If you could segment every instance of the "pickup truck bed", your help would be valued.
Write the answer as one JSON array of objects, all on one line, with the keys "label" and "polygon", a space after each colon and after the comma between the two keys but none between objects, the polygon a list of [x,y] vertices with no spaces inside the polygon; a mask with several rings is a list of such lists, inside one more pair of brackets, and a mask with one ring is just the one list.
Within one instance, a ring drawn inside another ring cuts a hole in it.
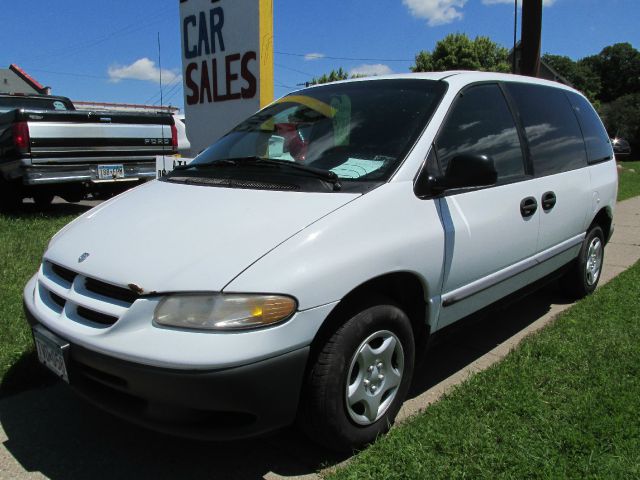
[{"label": "pickup truck bed", "polygon": [[[177,136],[172,115],[163,113],[97,112],[90,111],[25,109],[21,108],[0,112],[0,186],[5,202],[10,195],[14,200],[29,197],[45,200],[57,194],[70,201],[78,201],[89,193],[95,194],[120,192],[135,183],[155,178],[155,155],[171,155],[177,152]],[[3,98],[0,94],[0,109]]]}]

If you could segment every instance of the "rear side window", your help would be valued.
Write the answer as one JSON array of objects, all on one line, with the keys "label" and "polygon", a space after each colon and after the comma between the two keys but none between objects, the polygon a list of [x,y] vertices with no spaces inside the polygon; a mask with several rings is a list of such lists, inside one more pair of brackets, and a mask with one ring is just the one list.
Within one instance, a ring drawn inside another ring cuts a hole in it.
[{"label": "rear side window", "polygon": [[534,172],[538,177],[575,169],[586,166],[587,162],[586,152],[581,130],[570,103],[562,90],[544,86],[510,83],[506,86],[517,106],[527,137],[533,162]]},{"label": "rear side window", "polygon": [[589,163],[595,163],[608,160],[612,158],[612,148],[609,137],[604,127],[597,114],[587,99],[573,92],[566,92],[580,123],[586,146]]},{"label": "rear side window", "polygon": [[442,171],[445,172],[449,161],[456,156],[464,154],[486,155],[494,159],[499,181],[524,175],[524,160],[521,145],[514,120],[500,88],[494,84],[471,86],[463,92],[454,105],[436,141],[436,152]]}]

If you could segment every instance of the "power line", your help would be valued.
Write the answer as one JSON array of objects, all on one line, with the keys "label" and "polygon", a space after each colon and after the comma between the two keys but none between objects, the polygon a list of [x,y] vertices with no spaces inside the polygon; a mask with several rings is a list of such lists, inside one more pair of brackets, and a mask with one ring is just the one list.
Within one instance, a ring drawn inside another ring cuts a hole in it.
[{"label": "power line", "polygon": [[[177,83],[175,83],[171,88],[167,90],[164,94],[167,98],[171,98],[179,91],[179,87],[183,86],[181,82]],[[154,105],[157,105],[157,98],[154,103]],[[149,101],[145,102],[146,103]]]},{"label": "power line", "polygon": [[274,62],[275,66],[283,69],[293,71],[293,72],[301,74],[308,77],[313,77],[313,74],[306,72],[293,68]]},{"label": "power line", "polygon": [[[334,56],[323,55],[323,56],[314,57],[314,60],[327,59],[334,60],[357,61],[366,61],[389,62],[412,62],[416,59],[405,59],[371,58],[340,57]],[[286,52],[278,51],[274,51],[275,54],[290,56],[301,57],[305,57],[309,54]]]},{"label": "power line", "polygon": [[[182,77],[178,75],[173,80],[169,82],[164,86],[164,90],[165,92],[169,89],[173,87],[178,84],[181,84]],[[147,103],[153,101],[155,102],[159,96],[159,92],[156,92],[147,99],[144,103]]]},{"label": "power line", "polygon": [[[36,68],[28,68],[29,71],[33,71],[47,74],[68,76],[86,78],[91,78],[105,80],[112,80],[112,77],[84,73],[70,72],[62,72]],[[164,86],[165,90],[182,80],[182,79],[179,75],[173,80]],[[146,81],[146,79],[128,78],[121,79],[122,80],[135,80]],[[150,99],[155,97],[159,95],[158,93],[155,93]]]},{"label": "power line", "polygon": [[[59,75],[84,78],[106,80],[110,80],[112,77],[89,74],[72,72],[61,72],[35,68],[29,68],[29,71],[33,71],[55,75]],[[167,84],[163,86],[163,91],[165,95],[170,95],[174,92],[178,92],[178,87],[182,86],[182,76],[178,76]],[[156,92],[142,103],[146,104],[153,102],[157,102],[157,97],[159,97],[160,93]]]},{"label": "power line", "polygon": [[30,60],[36,60],[42,58],[66,57],[74,55],[83,50],[105,42],[117,35],[125,36],[148,27],[162,20],[163,15],[174,7],[168,7],[152,15],[147,18],[147,23],[141,25],[140,22],[132,23],[101,36],[80,44],[75,43],[67,47],[50,52],[32,56]]},{"label": "power line", "polygon": [[298,87],[291,86],[278,82],[274,82],[274,86],[282,88],[291,89],[289,90],[294,90]]},{"label": "power line", "polygon": [[170,95],[174,92],[178,90],[178,88],[182,87],[182,82],[180,81],[181,82],[176,82],[173,86],[166,91],[165,95]]},{"label": "power line", "polygon": [[176,89],[174,93],[167,97],[166,101],[167,105],[171,106],[170,101],[170,100],[180,91]]},{"label": "power line", "polygon": [[38,72],[51,74],[58,75],[70,76],[79,77],[83,77],[101,79],[111,79],[107,76],[102,76],[90,74],[81,73],[67,72],[60,72],[41,69],[35,68],[30,68],[27,70]]}]

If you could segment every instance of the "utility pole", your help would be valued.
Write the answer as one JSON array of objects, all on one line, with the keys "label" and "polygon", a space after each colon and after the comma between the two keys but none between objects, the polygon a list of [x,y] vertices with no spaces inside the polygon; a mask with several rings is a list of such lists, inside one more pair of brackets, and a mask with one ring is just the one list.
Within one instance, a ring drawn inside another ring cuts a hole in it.
[{"label": "utility pole", "polygon": [[517,69],[517,36],[518,14],[518,0],[514,0],[514,26],[513,39],[512,62],[512,73],[515,74]]},{"label": "utility pole", "polygon": [[520,74],[536,77],[539,73],[540,63],[541,39],[542,19],[542,0],[523,0],[522,13],[522,34],[521,49]]}]

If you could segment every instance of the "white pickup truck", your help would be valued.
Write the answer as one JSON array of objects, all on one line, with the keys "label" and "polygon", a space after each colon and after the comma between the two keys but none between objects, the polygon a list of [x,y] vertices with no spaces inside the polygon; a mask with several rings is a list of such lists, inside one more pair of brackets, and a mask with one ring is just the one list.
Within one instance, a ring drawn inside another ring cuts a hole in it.
[{"label": "white pickup truck", "polygon": [[14,206],[24,198],[31,197],[39,204],[48,204],[55,194],[69,201],[79,201],[90,193],[96,196],[108,196],[155,177],[155,155],[169,155],[177,152],[178,140],[173,116],[164,113],[98,112],[76,110],[69,98],[52,96],[0,94],[0,207]]}]

